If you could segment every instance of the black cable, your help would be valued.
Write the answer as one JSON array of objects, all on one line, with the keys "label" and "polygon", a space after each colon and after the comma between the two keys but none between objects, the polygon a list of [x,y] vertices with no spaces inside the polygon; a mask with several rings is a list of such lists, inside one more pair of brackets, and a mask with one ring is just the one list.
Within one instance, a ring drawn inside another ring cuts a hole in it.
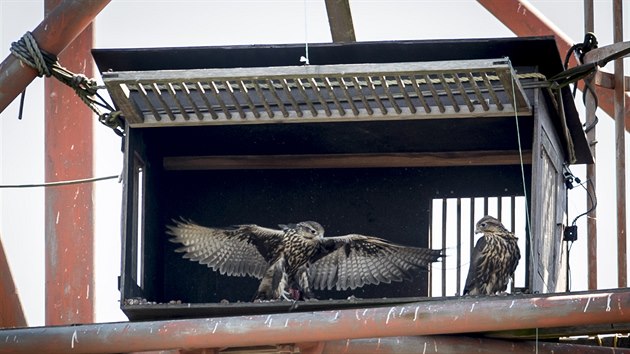
[{"label": "black cable", "polygon": [[50,182],[38,184],[24,184],[4,185],[0,185],[0,189],[21,188],[47,187],[52,187],[69,185],[78,184],[89,183],[111,179],[120,178],[118,174],[109,176],[90,178],[83,179],[62,181],[54,182]]},{"label": "black cable", "polygon": [[566,194],[567,203],[568,205],[568,190],[575,188],[573,184],[575,181],[580,186],[586,190],[588,198],[592,205],[591,208],[575,217],[571,225],[575,226],[578,219],[594,210],[597,206],[597,200],[596,198],[585,185],[586,184],[591,183],[592,187],[595,188],[590,179],[583,182],[577,177],[575,177],[566,162],[563,166],[564,171],[563,173],[565,180],[565,184],[567,188],[567,196]]},{"label": "black cable", "polygon": [[21,94],[20,101],[18,116],[18,120],[22,120],[23,114],[25,97],[26,93],[26,89],[24,89]]},{"label": "black cable", "polygon": [[[594,34],[589,32],[585,34],[583,42],[575,44],[570,48],[566,54],[564,62],[564,72],[556,75],[555,80],[560,87],[586,77],[597,70],[599,63],[594,63],[584,64],[584,57],[586,53],[598,47],[597,39]],[[597,203],[596,198],[584,184],[593,183],[590,179],[585,182],[582,182],[574,176],[566,164],[564,168],[565,183],[567,187],[567,193],[566,197],[568,205],[568,190],[573,188],[574,181],[584,188],[592,205],[588,210],[574,218],[571,225],[575,226],[578,219],[586,215],[595,210]],[[571,288],[571,278],[570,255],[574,240],[568,240],[567,253],[567,280],[566,291],[569,292]],[[586,106],[586,97],[590,91],[594,100],[595,109],[598,107],[598,99],[594,89],[589,81],[584,80],[585,85],[582,97],[583,102]],[[595,114],[593,121],[588,124],[584,123],[584,131],[587,133],[595,127],[599,120]],[[571,55],[576,54],[579,65],[571,69],[568,68]],[[575,83],[572,92],[573,97],[575,97],[577,88],[577,83]]]},{"label": "black cable", "polygon": [[[577,220],[582,217],[590,213],[597,208],[597,200],[595,195],[589,190],[588,186],[589,182],[593,188],[594,186],[591,180],[589,179],[584,182],[580,181],[580,179],[574,176],[567,164],[563,165],[564,171],[565,183],[567,187],[566,201],[568,206],[568,190],[574,188],[573,183],[574,181],[578,183],[578,185],[585,189],[590,202],[591,206],[588,210],[580,214],[574,218],[571,224],[572,227],[576,227]],[[570,253],[575,239],[564,239],[568,242],[567,251],[567,280],[566,291],[569,292],[571,288],[571,276],[570,257]]]},{"label": "black cable", "polygon": [[582,46],[582,43],[577,43],[570,47],[565,56],[565,59],[563,64],[564,70],[568,70],[568,67],[571,55],[575,52],[578,47]]},{"label": "black cable", "polygon": [[[572,69],[577,69],[581,67],[585,68],[587,70],[577,70],[580,72],[580,76],[584,72],[590,71],[596,68],[597,64],[592,62],[592,65],[584,65],[584,55],[593,49],[598,48],[598,44],[596,36],[593,33],[589,32],[585,34],[583,42],[575,44],[569,49],[565,57],[564,68],[565,72],[569,69],[568,67],[571,55],[571,54],[575,53],[579,64],[580,65]],[[574,98],[576,94],[577,85],[574,85],[572,93]],[[592,91],[592,92],[594,96],[594,91]]]},{"label": "black cable", "polygon": [[[585,85],[582,97],[583,104],[586,106],[586,98],[589,91],[592,95],[594,102],[595,109],[599,108],[598,107],[598,98],[592,85],[590,81],[585,80],[584,83]],[[586,134],[590,131],[598,124],[599,120],[597,116],[598,115],[594,115],[594,119],[593,120],[590,124],[584,123],[584,130]]]},{"label": "black cable", "polygon": [[572,225],[575,225],[577,220],[582,217],[588,214],[597,208],[597,201],[596,196],[595,196],[590,192],[588,188],[583,185],[585,184],[589,185],[589,183],[594,187],[591,180],[590,179],[580,184],[579,185],[583,187],[587,193],[587,195],[592,205],[588,210],[581,214],[580,214],[573,220]]}]

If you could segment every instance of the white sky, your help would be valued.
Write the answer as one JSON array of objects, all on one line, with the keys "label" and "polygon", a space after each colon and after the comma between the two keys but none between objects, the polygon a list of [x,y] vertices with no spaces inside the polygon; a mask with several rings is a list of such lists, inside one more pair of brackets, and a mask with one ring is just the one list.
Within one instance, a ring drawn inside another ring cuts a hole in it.
[{"label": "white sky", "polygon": [[[331,42],[323,0],[174,1],[113,0],[96,19],[94,48],[172,47],[271,43]],[[514,36],[503,25],[473,0],[430,0],[384,1],[355,0],[350,2],[358,41],[377,40],[483,38]],[[0,234],[29,326],[44,325],[44,221],[43,189],[0,190]],[[0,115],[0,184],[38,183],[44,180],[44,134],[43,79],[36,79],[28,88],[23,121],[17,121],[18,99]],[[122,187],[114,181],[97,182],[94,196],[96,225],[95,246],[96,296],[96,320],[100,322],[127,319],[119,309],[117,283],[120,265],[120,202]],[[614,143],[612,120],[599,111],[597,156],[598,163],[599,285],[601,289],[616,287],[616,234]],[[10,43],[19,39],[26,31],[33,30],[43,19],[43,1],[13,0],[0,0],[0,55],[3,60],[9,53]],[[582,0],[530,1],[544,14],[575,41],[581,41],[583,37]],[[123,169],[119,137],[95,121],[95,176],[118,174]],[[578,224],[580,232],[571,254],[572,290],[586,289],[586,229],[583,217]],[[596,0],[595,32],[601,46],[612,43],[612,1]],[[571,219],[584,210],[585,194],[576,188],[569,196]],[[629,1],[624,1],[624,38],[630,40]],[[586,180],[583,167],[573,167],[573,173]],[[626,73],[630,63],[625,59]],[[578,95],[578,109],[582,109]]]}]

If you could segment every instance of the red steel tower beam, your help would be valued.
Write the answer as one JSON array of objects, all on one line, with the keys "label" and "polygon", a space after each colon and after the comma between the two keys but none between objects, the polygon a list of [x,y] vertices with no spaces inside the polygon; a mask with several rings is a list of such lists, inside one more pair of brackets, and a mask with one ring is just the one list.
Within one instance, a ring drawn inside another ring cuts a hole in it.
[{"label": "red steel tower beam", "polygon": [[[111,0],[65,0],[47,15],[37,28],[32,31],[33,35],[41,49],[51,54],[57,55],[63,51],[65,47],[85,29],[100,11],[108,4]],[[38,75],[35,70],[25,65],[11,53],[0,65],[0,112],[4,110],[29,84]]]},{"label": "red steel tower beam", "polygon": [[[523,0],[476,0],[514,33],[518,36],[541,36],[552,35],[554,36],[561,55],[566,54],[574,43],[572,40],[528,2]],[[595,91],[598,97],[599,107],[603,109],[609,116],[614,117],[615,115],[614,95],[612,90],[595,85]],[[625,122],[626,129],[630,128],[630,93],[626,92],[623,96],[625,99]],[[575,57],[571,56],[570,66],[578,65]],[[579,84],[578,88],[583,91],[583,85]]]},{"label": "red steel tower beam", "polygon": [[[314,353],[338,353],[351,354],[374,353],[384,354],[427,353],[455,354],[471,352],[491,354],[496,353],[534,353],[538,352],[560,354],[587,353],[592,354],[613,352],[611,347],[599,347],[566,343],[553,343],[541,341],[514,341],[491,339],[480,337],[452,336],[415,336],[413,337],[395,337],[360,339],[333,341],[323,343],[321,351],[310,350]],[[630,349],[614,348],[614,353],[630,353]],[[311,354],[303,350],[302,353]]]},{"label": "red steel tower beam", "polygon": [[24,327],[27,325],[18,295],[17,294],[4,249],[0,239],[0,328],[15,327]]},{"label": "red steel tower beam", "polygon": [[[45,276],[46,308],[45,321],[47,325],[54,325],[93,322],[94,315],[93,302],[93,205],[91,184],[79,184],[45,189]],[[92,111],[85,105],[71,88],[56,80],[45,80],[45,174],[47,182],[88,178],[92,176],[93,141],[92,136]],[[83,31],[59,56],[60,63],[73,72],[82,73],[90,78],[93,73],[93,62],[90,51],[92,47],[93,39],[92,25],[87,25]],[[60,30],[64,22],[73,22],[78,14],[68,11],[57,11],[60,0],[45,0],[45,10],[50,21],[59,24],[59,28],[49,28],[50,33]],[[85,5],[99,1],[81,1]]]},{"label": "red steel tower beam", "polygon": [[[551,294],[520,296],[468,297],[403,304],[390,307],[382,307],[306,312],[293,312],[262,315],[156,321],[55,326],[33,328],[0,330],[0,339],[9,338],[0,347],[0,353],[57,353],[61,352],[98,353],[136,352],[161,350],[239,347],[274,345],[281,343],[311,343],[369,338],[486,332],[497,331],[602,325],[611,326],[627,322],[630,303],[630,292],[625,289],[606,292],[571,294]],[[425,352],[436,352],[431,348]],[[416,352],[424,352],[421,347]],[[311,352],[316,353],[316,347]]]}]

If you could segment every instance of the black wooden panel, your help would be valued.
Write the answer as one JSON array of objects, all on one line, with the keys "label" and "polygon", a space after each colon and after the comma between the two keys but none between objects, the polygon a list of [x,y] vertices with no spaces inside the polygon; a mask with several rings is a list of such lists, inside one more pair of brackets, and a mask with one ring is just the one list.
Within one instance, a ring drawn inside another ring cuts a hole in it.
[{"label": "black wooden panel", "polygon": [[[519,194],[522,189],[520,185],[520,167],[515,167],[352,169],[284,170],[176,171],[163,172],[161,189],[152,191],[151,202],[160,207],[148,219],[146,253],[152,255],[145,266],[151,280],[163,286],[160,292],[156,289],[149,300],[163,302],[174,300],[195,303],[215,303],[225,299],[231,301],[251,301],[259,282],[254,279],[222,276],[203,266],[183,259],[173,251],[177,246],[168,242],[163,228],[172,218],[185,217],[207,226],[226,226],[235,224],[250,223],[273,227],[281,223],[314,220],[322,223],[328,236],[352,233],[361,233],[382,237],[401,244],[422,247],[427,246],[431,202],[433,198],[445,197]],[[352,295],[362,298],[401,297],[425,296],[427,292],[426,274],[420,273],[412,281],[366,287],[352,291],[319,291],[315,294],[322,299],[342,299]]]},{"label": "black wooden panel", "polygon": [[[402,152],[437,152],[499,150],[518,150],[518,136],[514,117],[493,117],[488,118],[413,120],[394,121],[276,124],[144,128],[146,140],[155,155],[160,156],[245,155],[292,154],[375,153]],[[518,117],[522,149],[530,149],[532,144],[533,117]]]},{"label": "black wooden panel", "polygon": [[[562,71],[562,63],[553,37],[522,37],[479,39],[459,39],[341,43],[309,43],[309,56],[312,65],[371,63],[381,63],[427,61],[510,58],[513,66],[540,66],[541,72],[549,77]],[[101,72],[110,71],[129,71],[253,67],[282,66],[301,65],[298,60],[304,53],[304,44],[264,44],[262,45],[247,45],[200,47],[112,49],[94,49],[92,53]],[[548,54],[541,56],[540,52]]]}]

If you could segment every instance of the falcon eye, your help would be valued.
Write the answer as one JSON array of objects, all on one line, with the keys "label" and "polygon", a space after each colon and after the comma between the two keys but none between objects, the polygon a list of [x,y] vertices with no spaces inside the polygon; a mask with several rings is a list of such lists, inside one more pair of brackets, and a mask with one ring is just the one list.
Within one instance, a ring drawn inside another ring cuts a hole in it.
[{"label": "falcon eye", "polygon": [[486,227],[487,224],[484,222],[485,223],[481,223],[482,228],[483,227]]},{"label": "falcon eye", "polygon": [[314,229],[310,229],[310,231],[312,234],[316,234],[318,232]]}]

